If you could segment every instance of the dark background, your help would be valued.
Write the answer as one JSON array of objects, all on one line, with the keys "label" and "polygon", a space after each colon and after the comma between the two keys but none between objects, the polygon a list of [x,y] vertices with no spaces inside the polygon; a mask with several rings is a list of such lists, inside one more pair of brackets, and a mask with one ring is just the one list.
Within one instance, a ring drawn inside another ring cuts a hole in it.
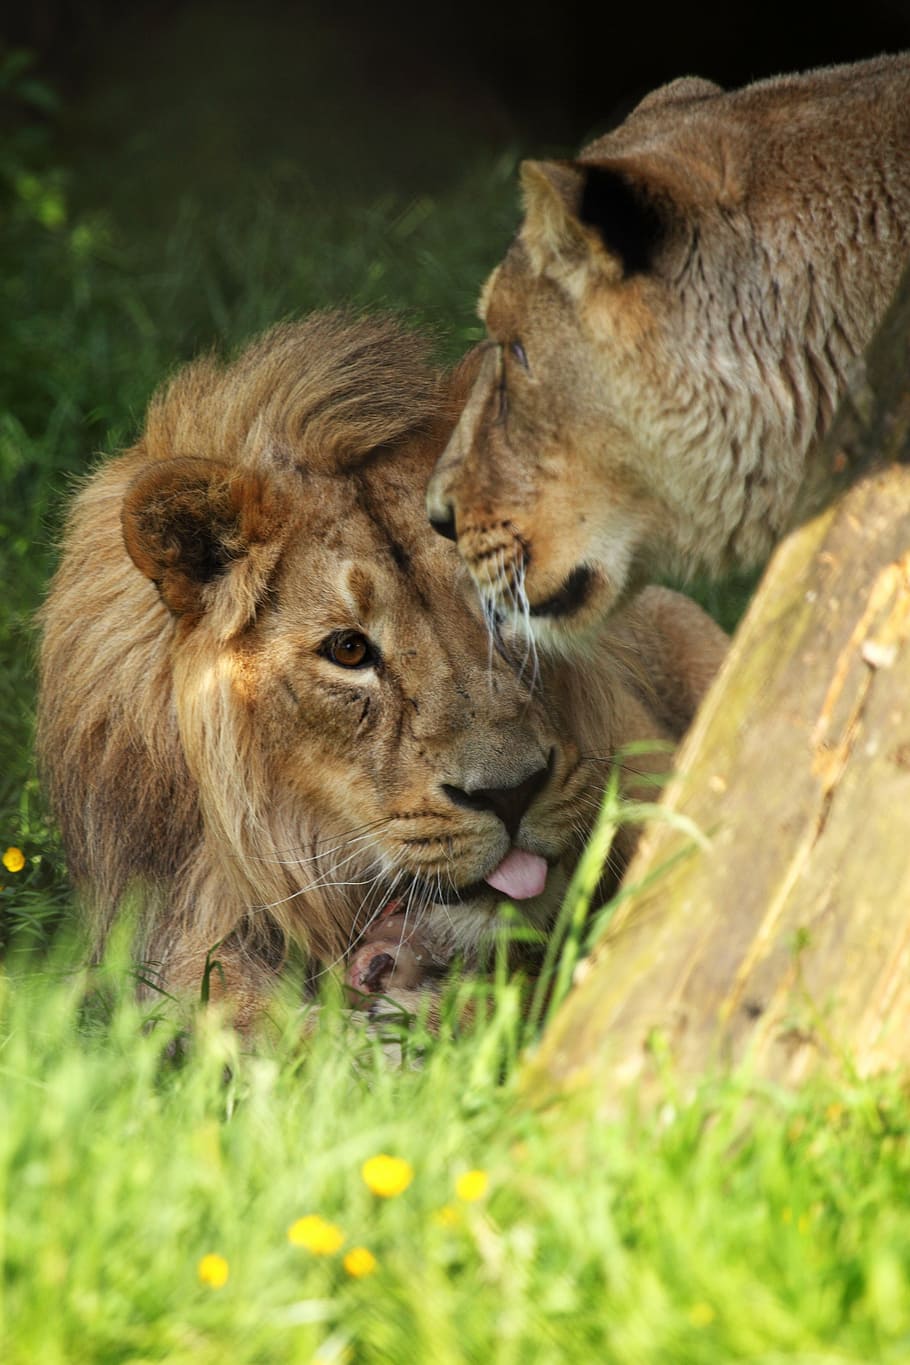
[{"label": "dark background", "polygon": [[[55,83],[70,114],[68,137],[100,158],[129,146],[150,194],[165,193],[176,162],[212,188],[224,189],[238,166],[292,164],[318,182],[356,176],[366,192],[382,184],[437,187],[454,162],[494,146],[539,152],[568,151],[614,122],[644,91],[677,74],[702,74],[730,87],[764,75],[910,47],[910,0],[863,0],[827,6],[823,0],[768,0],[765,4],[653,2],[584,5],[488,0],[387,0],[373,5],[354,0],[260,0],[246,5],[173,0],[126,4],[103,0],[40,0],[7,7],[0,19],[0,37],[37,53],[37,73]],[[415,136],[400,138],[402,119],[411,123]]]}]

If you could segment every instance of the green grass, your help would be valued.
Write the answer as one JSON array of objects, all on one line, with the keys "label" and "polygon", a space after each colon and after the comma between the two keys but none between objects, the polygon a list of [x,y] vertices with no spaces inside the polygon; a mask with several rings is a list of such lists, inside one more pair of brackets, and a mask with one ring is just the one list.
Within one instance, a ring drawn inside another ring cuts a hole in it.
[{"label": "green grass", "polygon": [[[100,1004],[86,997],[89,980],[56,962],[35,970],[19,964],[0,980],[0,1176],[7,1206],[0,1241],[6,1272],[0,1303],[0,1356],[11,1365],[64,1362],[282,1362],[343,1359],[359,1362],[641,1362],[905,1361],[910,1351],[910,1214],[908,1206],[910,1104],[896,1084],[830,1084],[792,1095],[750,1086],[744,1078],[706,1084],[691,1103],[605,1123],[579,1101],[536,1113],[523,1105],[510,1059],[519,1039],[515,991],[504,985],[490,1022],[459,1042],[426,1043],[422,1068],[390,1069],[375,1046],[329,1006],[314,1040],[301,1050],[292,1027],[253,1057],[204,1019],[189,1057],[178,1067],[164,1055],[171,1030],[141,1031],[142,1016],[123,989],[125,963],[112,963]],[[403,1158],[414,1168],[412,1184],[393,1199],[371,1195],[360,1174],[364,1160],[380,1152]],[[344,1233],[339,1252],[320,1256],[288,1242],[288,1226],[309,1213],[323,1217]],[[488,1193],[474,1204],[458,1200],[456,1179],[471,1168],[488,1174]],[[198,1262],[213,1253],[226,1259],[230,1276],[220,1289],[199,1281]],[[376,1257],[375,1273],[359,1280],[346,1273],[343,1256],[358,1245]]]}]

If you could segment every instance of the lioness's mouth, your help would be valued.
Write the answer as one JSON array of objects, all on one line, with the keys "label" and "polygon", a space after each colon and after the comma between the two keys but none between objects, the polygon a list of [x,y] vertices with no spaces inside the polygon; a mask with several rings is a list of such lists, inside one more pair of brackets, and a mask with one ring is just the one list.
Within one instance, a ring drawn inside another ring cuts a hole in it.
[{"label": "lioness's mouth", "polygon": [[530,605],[530,615],[534,617],[564,617],[572,614],[583,606],[589,595],[594,579],[593,570],[583,565],[575,568],[568,576],[560,588],[549,597],[538,603]]}]

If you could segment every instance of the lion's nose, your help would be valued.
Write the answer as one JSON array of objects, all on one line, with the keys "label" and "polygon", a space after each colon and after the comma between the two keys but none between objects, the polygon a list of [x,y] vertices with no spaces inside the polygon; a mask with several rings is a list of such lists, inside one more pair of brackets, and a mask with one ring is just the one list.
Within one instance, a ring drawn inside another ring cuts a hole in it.
[{"label": "lion's nose", "polygon": [[430,525],[436,532],[445,538],[454,542],[458,541],[454,511],[452,505],[448,503],[441,503],[429,516]]},{"label": "lion's nose", "polygon": [[481,787],[468,791],[443,782],[442,790],[454,804],[466,808],[481,811],[491,811],[501,820],[510,836],[514,839],[525,813],[548,780],[552,759],[551,755],[551,761],[537,769],[515,785],[504,787]]}]

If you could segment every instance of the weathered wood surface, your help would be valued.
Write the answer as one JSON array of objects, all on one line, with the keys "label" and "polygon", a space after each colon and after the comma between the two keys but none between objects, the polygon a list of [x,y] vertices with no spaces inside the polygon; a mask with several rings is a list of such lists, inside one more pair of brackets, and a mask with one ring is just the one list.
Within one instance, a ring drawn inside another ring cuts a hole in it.
[{"label": "weathered wood surface", "polygon": [[[831,470],[848,491],[779,547],[735,640],[730,656],[687,739],[665,803],[691,818],[710,840],[703,849],[667,825],[652,825],[627,875],[627,885],[647,884],[625,902],[527,1067],[526,1080],[531,1095],[573,1085],[595,1084],[608,1109],[630,1083],[646,1092],[667,1059],[683,1087],[717,1066],[746,1062],[762,1078],[796,1082],[823,1060],[864,1073],[910,1058],[910,465],[910,380],[910,274],[828,441]],[[884,467],[855,482],[875,457]]]}]

